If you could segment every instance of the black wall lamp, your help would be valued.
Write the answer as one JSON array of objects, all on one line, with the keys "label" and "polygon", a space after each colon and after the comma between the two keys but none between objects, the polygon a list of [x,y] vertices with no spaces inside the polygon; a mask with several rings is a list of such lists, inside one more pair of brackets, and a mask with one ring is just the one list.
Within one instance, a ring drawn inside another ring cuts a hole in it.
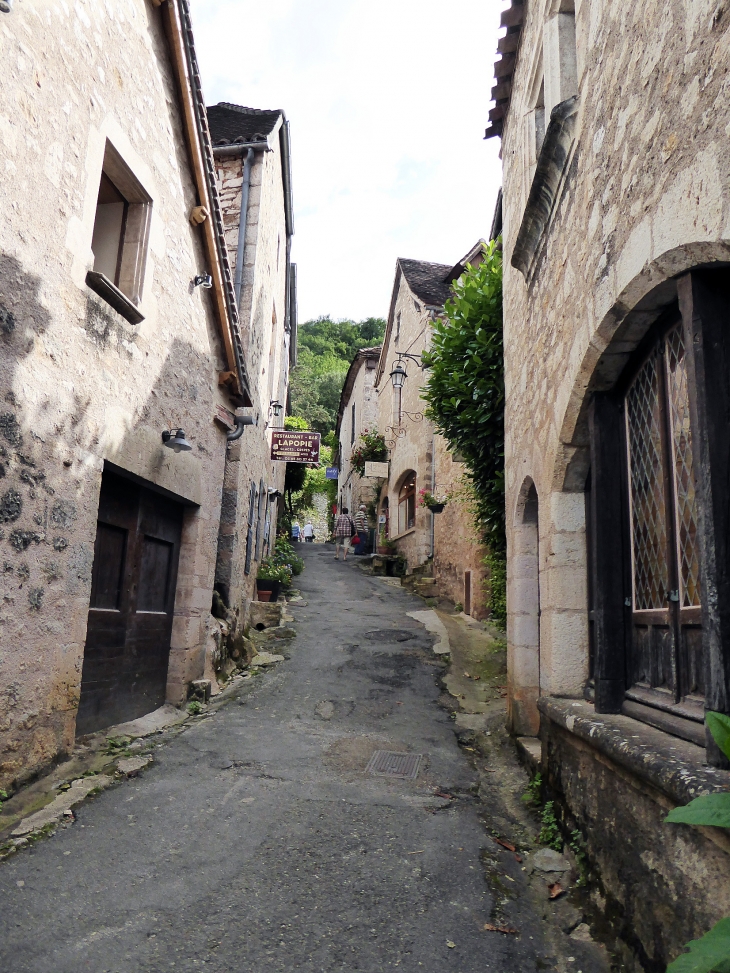
[{"label": "black wall lamp", "polygon": [[396,361],[390,374],[390,377],[394,388],[402,388],[408,376],[405,370],[403,359],[408,359],[414,362],[421,368],[425,367],[422,362],[421,357],[413,354],[403,352],[399,352],[397,361]]},{"label": "black wall lamp", "polygon": [[194,287],[202,286],[205,289],[211,289],[213,286],[213,280],[212,275],[207,273],[194,276],[193,283]]},{"label": "black wall lamp", "polygon": [[277,400],[271,400],[270,403],[270,411],[275,417],[279,417],[283,409],[283,405]]},{"label": "black wall lamp", "polygon": [[274,502],[283,495],[279,490],[270,488],[268,491],[268,499],[270,503]]},{"label": "black wall lamp", "polygon": [[184,430],[180,428],[174,430],[166,430],[162,432],[162,441],[165,446],[172,449],[175,453],[179,453],[183,451],[190,451],[192,448],[191,444],[186,440]]},{"label": "black wall lamp", "polygon": [[394,388],[398,389],[402,388],[408,376],[402,363],[399,360],[395,365],[390,374],[391,381]]}]

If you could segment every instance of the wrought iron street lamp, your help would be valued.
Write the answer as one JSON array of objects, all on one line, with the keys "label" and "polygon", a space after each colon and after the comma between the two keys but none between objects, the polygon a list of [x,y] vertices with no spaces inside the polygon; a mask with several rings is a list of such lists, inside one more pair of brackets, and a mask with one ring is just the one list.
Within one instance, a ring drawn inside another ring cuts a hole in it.
[{"label": "wrought iron street lamp", "polygon": [[404,383],[408,376],[401,362],[398,361],[391,372],[390,377],[394,388],[399,389],[403,387]]}]

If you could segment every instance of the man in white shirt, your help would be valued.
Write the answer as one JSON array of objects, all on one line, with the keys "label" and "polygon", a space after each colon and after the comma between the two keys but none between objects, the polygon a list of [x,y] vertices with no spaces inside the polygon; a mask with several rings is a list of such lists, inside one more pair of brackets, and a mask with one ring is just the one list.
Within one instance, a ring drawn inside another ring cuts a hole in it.
[{"label": "man in white shirt", "polygon": [[308,520],[304,527],[302,531],[305,541],[305,543],[312,543],[314,539],[314,529],[311,520]]}]

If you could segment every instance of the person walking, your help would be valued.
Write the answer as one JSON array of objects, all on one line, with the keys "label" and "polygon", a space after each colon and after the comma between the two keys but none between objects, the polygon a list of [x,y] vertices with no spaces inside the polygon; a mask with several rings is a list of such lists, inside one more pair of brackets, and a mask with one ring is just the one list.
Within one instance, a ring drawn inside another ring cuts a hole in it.
[{"label": "person walking", "polygon": [[368,530],[368,526],[367,509],[365,504],[361,504],[355,516],[354,521],[356,531],[360,542],[355,547],[355,555],[363,555],[367,552]]},{"label": "person walking", "polygon": [[334,531],[336,550],[335,559],[339,559],[340,546],[343,550],[343,561],[346,561],[347,554],[350,548],[352,536],[356,533],[354,521],[349,515],[349,511],[347,507],[343,507],[341,512],[335,520]]},{"label": "person walking", "polygon": [[291,528],[291,534],[293,542],[298,543],[300,540],[301,529],[299,523],[295,520]]},{"label": "person walking", "polygon": [[310,518],[305,525],[302,531],[304,537],[305,543],[312,543],[314,539],[314,531],[313,524]]}]

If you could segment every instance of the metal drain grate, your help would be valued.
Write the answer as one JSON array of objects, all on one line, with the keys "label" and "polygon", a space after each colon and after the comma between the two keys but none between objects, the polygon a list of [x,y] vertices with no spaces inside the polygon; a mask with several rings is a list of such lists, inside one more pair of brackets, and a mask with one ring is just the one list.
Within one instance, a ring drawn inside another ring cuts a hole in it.
[{"label": "metal drain grate", "polygon": [[382,630],[376,630],[365,633],[364,638],[370,641],[385,642],[383,643],[394,642],[402,642],[414,639],[417,637],[416,633],[406,630],[393,630],[386,629]]},{"label": "metal drain grate", "polygon": [[371,758],[365,770],[372,775],[409,779],[415,779],[418,775],[422,754],[392,752],[388,751],[376,751]]}]

